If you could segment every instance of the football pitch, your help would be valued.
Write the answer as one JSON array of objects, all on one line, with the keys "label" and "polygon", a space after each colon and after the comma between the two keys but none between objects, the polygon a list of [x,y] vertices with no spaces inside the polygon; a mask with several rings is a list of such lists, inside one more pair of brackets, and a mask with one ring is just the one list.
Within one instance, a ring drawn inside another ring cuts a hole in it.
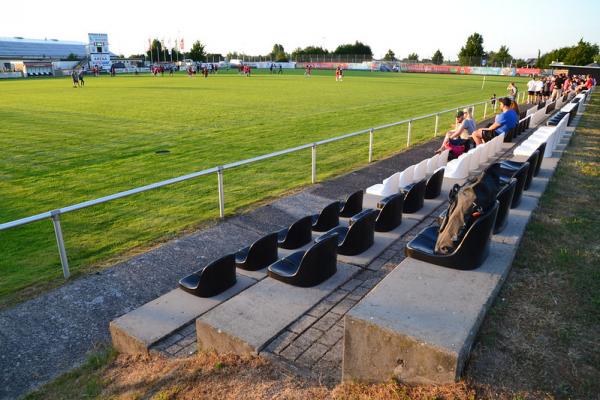
[{"label": "football pitch", "polygon": [[[482,91],[482,76],[346,72],[343,82],[335,82],[332,71],[315,71],[309,80],[298,70],[274,76],[262,71],[248,78],[224,70],[205,79],[183,75],[156,77],[148,75],[87,78],[85,88],[72,88],[70,78],[0,81],[0,224],[9,221],[208,168],[368,128],[488,99],[494,93],[505,96],[507,83],[515,80],[522,91],[524,78],[488,77]],[[183,232],[218,219],[217,174],[213,174],[60,216],[72,275],[77,276],[150,247]],[[51,221],[46,220],[0,232],[0,305],[8,304],[64,282]],[[311,182],[311,150],[306,150],[224,171],[225,212],[229,215],[251,205]],[[317,179],[323,180],[368,163],[368,134],[317,147]],[[373,158],[378,160],[406,148],[407,125],[375,132]],[[411,143],[433,138],[434,118],[413,123]],[[452,112],[440,117],[440,131],[448,128],[453,119]],[[476,118],[481,119],[483,108],[476,109]]]}]

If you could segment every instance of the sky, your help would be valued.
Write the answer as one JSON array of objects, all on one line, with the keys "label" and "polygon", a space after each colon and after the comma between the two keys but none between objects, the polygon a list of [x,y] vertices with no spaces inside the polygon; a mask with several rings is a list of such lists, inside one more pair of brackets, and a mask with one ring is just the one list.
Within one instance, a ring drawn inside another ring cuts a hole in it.
[{"label": "sky", "polygon": [[146,0],[142,2],[123,0],[82,1],[59,3],[49,1],[30,0],[24,3],[16,1],[3,2],[0,8],[0,37],[18,36],[35,39],[51,38],[87,42],[87,32],[107,33],[111,52],[126,55],[143,53],[148,47],[148,37],[170,40],[183,37],[186,51],[196,39],[205,44],[207,52],[224,54],[235,51],[251,55],[264,55],[270,52],[274,43],[281,43],[287,52],[310,45],[322,46],[332,51],[340,44],[360,41],[371,46],[375,57],[380,59],[390,48],[400,59],[415,51],[421,58],[430,58],[438,48],[446,59],[454,59],[470,34],[477,32],[483,35],[485,51],[497,51],[501,45],[508,45],[512,57],[523,58],[536,57],[539,48],[543,53],[559,47],[573,45],[582,37],[587,41],[600,44],[600,0],[559,1],[555,0],[456,1],[348,0],[327,1],[303,0],[288,2],[282,0],[164,1]]}]

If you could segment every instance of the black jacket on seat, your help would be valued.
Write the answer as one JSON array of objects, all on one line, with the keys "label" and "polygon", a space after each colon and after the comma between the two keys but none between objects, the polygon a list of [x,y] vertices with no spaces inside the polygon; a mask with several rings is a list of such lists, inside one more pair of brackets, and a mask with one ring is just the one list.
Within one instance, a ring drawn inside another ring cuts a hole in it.
[{"label": "black jacket on seat", "polygon": [[479,267],[486,258],[489,252],[491,234],[494,227],[499,204],[496,200],[496,203],[490,210],[478,217],[468,229],[463,239],[454,251],[449,254],[436,254],[434,250],[438,235],[439,226],[432,226],[424,229],[412,240],[406,245],[405,250],[406,256],[441,266],[461,270],[471,270]]}]

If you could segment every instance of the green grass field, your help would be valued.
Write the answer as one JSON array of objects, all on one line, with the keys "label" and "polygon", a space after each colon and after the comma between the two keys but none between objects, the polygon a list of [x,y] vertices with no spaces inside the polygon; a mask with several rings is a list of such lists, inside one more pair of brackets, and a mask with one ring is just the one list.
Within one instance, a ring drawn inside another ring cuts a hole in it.
[{"label": "green grass field", "polygon": [[[481,90],[482,77],[472,76],[347,72],[343,83],[335,82],[332,71],[317,71],[311,79],[304,78],[301,71],[288,71],[281,76],[256,73],[249,79],[231,72],[191,79],[182,74],[171,77],[131,76],[87,78],[85,88],[72,89],[70,79],[39,79],[0,81],[0,222],[5,222],[207,168],[375,126],[487,99],[494,93],[504,96],[509,77],[488,77],[485,89]],[[61,219],[72,273],[76,275],[90,271],[119,257],[147,248],[158,242],[218,217],[217,175],[211,175],[95,207],[63,215]],[[0,304],[8,304],[63,282],[51,221],[40,222],[0,232]],[[231,214],[258,201],[310,183],[310,149],[227,171],[224,176],[226,213]],[[323,180],[367,163],[368,135],[318,147],[318,179]],[[406,147],[406,126],[376,132],[373,157],[381,159]],[[432,138],[434,122],[433,118],[413,124],[413,143]],[[443,116],[440,128],[447,128],[453,119],[449,113]],[[155,154],[159,150],[170,150],[169,154]],[[477,117],[481,117],[482,108],[476,110]]]}]

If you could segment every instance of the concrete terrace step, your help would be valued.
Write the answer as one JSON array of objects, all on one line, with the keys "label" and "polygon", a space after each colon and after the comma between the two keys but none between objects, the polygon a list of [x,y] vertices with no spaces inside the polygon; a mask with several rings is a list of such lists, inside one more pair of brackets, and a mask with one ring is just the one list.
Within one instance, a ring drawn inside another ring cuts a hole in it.
[{"label": "concrete terrace step", "polygon": [[243,292],[197,319],[196,326],[199,350],[215,350],[219,352],[233,352],[238,354],[251,353],[258,353],[279,333],[299,318],[321,300],[348,281],[358,272],[359,268],[354,266],[338,263],[337,273],[327,280],[314,287],[304,288],[289,285],[271,278],[266,278]]},{"label": "concrete terrace step", "polygon": [[346,314],[345,321],[343,367],[343,380],[384,381],[392,377],[407,383],[432,383],[441,384],[453,382],[459,378],[483,319],[506,278],[527,225],[549,180],[556,169],[561,152],[554,152],[555,157],[543,159],[539,176],[533,178],[532,185],[524,194],[519,207],[510,210],[507,227],[499,234],[492,236],[489,256],[481,267],[471,271],[463,271],[446,268],[409,258],[405,259],[353,308]]},{"label": "concrete terrace step", "polygon": [[131,354],[146,354],[151,346],[194,320],[211,309],[254,284],[256,281],[243,275],[238,275],[236,284],[221,294],[208,298],[197,297],[178,288],[112,321],[109,327],[113,345],[119,352]]}]

